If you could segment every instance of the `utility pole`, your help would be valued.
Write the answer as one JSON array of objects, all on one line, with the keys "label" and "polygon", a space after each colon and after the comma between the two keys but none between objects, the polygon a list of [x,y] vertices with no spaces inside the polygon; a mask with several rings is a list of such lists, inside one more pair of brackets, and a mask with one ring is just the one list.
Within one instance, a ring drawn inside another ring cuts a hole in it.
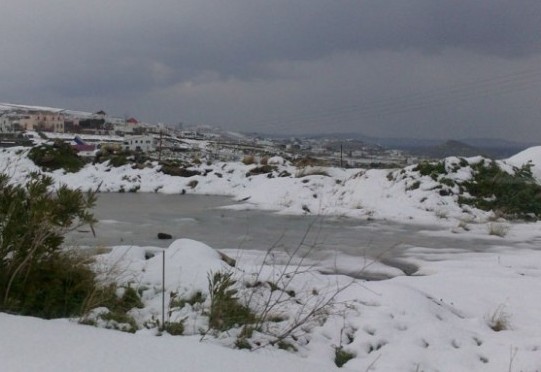
[{"label": "utility pole", "polygon": [[340,144],[340,168],[344,167],[343,166],[343,146],[344,145]]}]

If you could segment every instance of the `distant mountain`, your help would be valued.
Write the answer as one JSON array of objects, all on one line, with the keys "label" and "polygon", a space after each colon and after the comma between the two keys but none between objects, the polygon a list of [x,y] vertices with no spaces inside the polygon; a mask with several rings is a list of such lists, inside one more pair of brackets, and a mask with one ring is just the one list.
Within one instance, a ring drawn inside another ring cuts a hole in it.
[{"label": "distant mountain", "polygon": [[449,140],[445,142],[435,146],[425,147],[420,147],[409,152],[413,153],[411,154],[428,156],[432,158],[443,158],[451,156],[470,157],[479,155],[490,156],[492,155],[488,154],[481,148],[472,146],[463,142],[453,140]]},{"label": "distant mountain", "polygon": [[384,141],[384,146],[396,149],[400,149],[419,156],[426,156],[434,158],[442,158],[450,156],[457,156],[468,157],[480,155],[491,158],[498,159],[502,159],[507,158],[530,147],[538,145],[531,143],[522,143],[496,139],[472,139],[439,141],[435,140],[399,140],[393,139],[390,141]]},{"label": "distant mountain", "polygon": [[474,138],[472,139],[464,139],[460,140],[460,141],[475,147],[488,148],[507,148],[530,147],[537,146],[541,145],[541,143],[526,143],[528,142],[523,143],[519,142],[500,139],[475,138]]},{"label": "distant mountain", "polygon": [[357,140],[369,144],[378,145],[388,149],[396,149],[406,151],[413,154],[433,157],[437,158],[449,156],[469,156],[482,155],[493,158],[500,159],[509,157],[530,147],[540,145],[539,143],[527,143],[511,141],[499,139],[479,138],[452,140],[445,141],[438,139],[412,138],[396,138],[374,137],[366,136],[359,133],[326,133],[328,134],[306,135],[298,135],[294,136],[288,135],[278,136],[268,135],[272,138],[285,138],[292,137],[312,139],[353,140]]}]

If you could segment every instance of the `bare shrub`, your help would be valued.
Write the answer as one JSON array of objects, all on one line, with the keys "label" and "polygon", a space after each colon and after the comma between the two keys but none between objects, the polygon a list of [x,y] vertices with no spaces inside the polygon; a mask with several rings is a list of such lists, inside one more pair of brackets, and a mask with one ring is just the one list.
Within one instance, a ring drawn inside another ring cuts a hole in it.
[{"label": "bare shrub", "polygon": [[280,245],[281,237],[267,250],[262,263],[257,272],[252,273],[246,286],[248,290],[244,291],[245,295],[245,304],[255,312],[255,321],[248,326],[241,341],[245,345],[253,331],[257,330],[259,337],[264,338],[251,345],[252,350],[270,345],[285,346],[289,345],[288,349],[295,349],[295,345],[312,327],[323,324],[330,315],[335,311],[336,299],[339,294],[351,285],[352,281],[346,284],[337,282],[327,283],[326,288],[302,287],[293,284],[312,272],[313,267],[306,264],[306,260],[316,247],[316,243],[308,244],[307,239],[316,219],[306,231],[299,244],[288,252],[280,252],[276,249]]},{"label": "bare shrub", "polygon": [[498,332],[505,330],[507,330],[511,328],[510,324],[510,320],[511,316],[505,309],[505,305],[499,305],[493,313],[486,316],[486,320],[487,324],[493,331]]}]

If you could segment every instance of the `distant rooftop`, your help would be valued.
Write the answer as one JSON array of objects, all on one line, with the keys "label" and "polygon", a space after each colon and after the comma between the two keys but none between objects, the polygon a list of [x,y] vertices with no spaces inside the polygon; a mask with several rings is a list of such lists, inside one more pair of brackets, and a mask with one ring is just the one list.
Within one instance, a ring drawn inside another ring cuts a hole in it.
[{"label": "distant rooftop", "polygon": [[21,105],[17,104],[5,103],[0,103],[0,112],[5,111],[12,111],[17,110],[29,112],[40,112],[45,111],[49,112],[62,114],[84,118],[94,117],[96,115],[108,115],[102,110],[94,114],[89,112],[70,110],[60,108],[56,108],[44,106]]}]

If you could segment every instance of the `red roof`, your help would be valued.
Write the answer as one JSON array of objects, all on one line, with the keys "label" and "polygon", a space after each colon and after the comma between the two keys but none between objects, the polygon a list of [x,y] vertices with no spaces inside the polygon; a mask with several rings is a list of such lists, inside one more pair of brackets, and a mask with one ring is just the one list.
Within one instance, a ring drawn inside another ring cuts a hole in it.
[{"label": "red roof", "polygon": [[126,122],[130,124],[138,124],[138,120],[136,120],[136,119],[132,117],[128,119],[127,120]]}]

